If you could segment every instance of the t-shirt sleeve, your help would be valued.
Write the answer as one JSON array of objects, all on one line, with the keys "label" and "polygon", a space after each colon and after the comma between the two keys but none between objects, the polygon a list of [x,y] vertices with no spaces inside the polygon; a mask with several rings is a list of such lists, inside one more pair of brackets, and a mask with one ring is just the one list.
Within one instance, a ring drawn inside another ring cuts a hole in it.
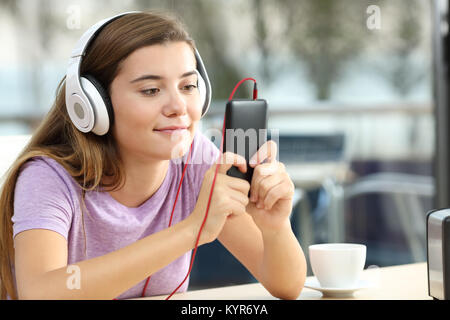
[{"label": "t-shirt sleeve", "polygon": [[220,155],[220,151],[214,143],[207,137],[201,132],[197,132],[196,135],[193,147],[193,155],[192,160],[193,168],[193,175],[192,179],[194,186],[196,194],[196,198],[198,199],[198,195],[200,191],[205,173],[211,166],[215,164]]},{"label": "t-shirt sleeve", "polygon": [[48,229],[59,233],[67,239],[71,224],[73,212],[73,204],[70,191],[66,183],[59,173],[51,166],[43,160],[37,161],[33,160],[24,164],[16,182],[14,196],[14,213],[12,218],[13,226],[13,237],[23,231],[33,229]]}]

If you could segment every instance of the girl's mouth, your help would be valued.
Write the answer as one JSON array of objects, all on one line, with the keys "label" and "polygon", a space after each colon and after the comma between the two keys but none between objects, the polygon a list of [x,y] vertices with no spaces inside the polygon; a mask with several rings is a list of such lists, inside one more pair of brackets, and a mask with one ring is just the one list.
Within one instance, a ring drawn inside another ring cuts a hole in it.
[{"label": "girl's mouth", "polygon": [[184,133],[188,130],[185,128],[181,128],[183,129],[174,129],[158,130],[154,130],[154,131],[165,134],[170,135],[174,133]]}]

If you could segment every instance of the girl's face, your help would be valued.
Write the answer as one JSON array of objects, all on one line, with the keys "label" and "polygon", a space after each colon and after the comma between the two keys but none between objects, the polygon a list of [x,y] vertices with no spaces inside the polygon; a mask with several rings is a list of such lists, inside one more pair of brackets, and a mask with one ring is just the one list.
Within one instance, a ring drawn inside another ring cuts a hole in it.
[{"label": "girl's face", "polygon": [[[178,158],[187,152],[194,136],[197,124],[201,116],[200,96],[197,86],[196,59],[192,48],[185,42],[170,42],[166,44],[148,46],[138,49],[131,54],[122,62],[118,73],[111,85],[110,90],[115,119],[113,133],[121,154],[134,155],[146,162],[149,158],[160,160]],[[157,130],[172,126],[182,126],[186,129],[165,132]]]}]

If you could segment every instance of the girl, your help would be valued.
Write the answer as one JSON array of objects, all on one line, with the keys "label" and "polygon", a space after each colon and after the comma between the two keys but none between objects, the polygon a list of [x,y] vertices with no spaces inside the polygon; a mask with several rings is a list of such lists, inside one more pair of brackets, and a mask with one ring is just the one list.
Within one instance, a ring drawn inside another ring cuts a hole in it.
[{"label": "girl", "polygon": [[[206,222],[199,241],[200,245],[219,240],[273,296],[285,299],[296,299],[302,290],[306,274],[305,257],[289,223],[294,187],[282,163],[276,161],[276,146],[273,141],[269,141],[253,156],[255,172],[251,183],[225,174],[233,164],[245,173],[245,159],[230,152],[223,153],[197,129],[201,114],[197,84],[195,45],[178,20],[162,13],[128,13],[106,25],[90,44],[82,61],[80,74],[91,74],[106,88],[113,107],[114,121],[106,135],[79,132],[69,118],[65,103],[65,78],[59,83],[56,99],[51,109],[7,174],[0,198],[0,255],[1,295],[3,299],[118,299],[171,293],[184,279],[188,271],[192,251],[205,214],[216,167],[220,164]],[[171,222],[170,216],[191,144],[190,158]],[[183,139],[179,140],[163,129],[170,126],[180,126]],[[177,292],[187,291],[187,280]],[[173,160],[182,157],[182,163]],[[201,162],[197,159],[212,159]]]}]

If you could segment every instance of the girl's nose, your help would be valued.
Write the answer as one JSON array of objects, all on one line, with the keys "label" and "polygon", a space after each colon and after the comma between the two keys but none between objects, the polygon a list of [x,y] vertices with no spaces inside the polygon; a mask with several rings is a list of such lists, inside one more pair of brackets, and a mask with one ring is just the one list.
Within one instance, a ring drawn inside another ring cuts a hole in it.
[{"label": "girl's nose", "polygon": [[168,116],[175,113],[176,114],[181,115],[186,113],[187,105],[186,101],[185,100],[182,96],[180,92],[177,91],[179,90],[170,90],[166,105],[164,109],[165,114]]}]

